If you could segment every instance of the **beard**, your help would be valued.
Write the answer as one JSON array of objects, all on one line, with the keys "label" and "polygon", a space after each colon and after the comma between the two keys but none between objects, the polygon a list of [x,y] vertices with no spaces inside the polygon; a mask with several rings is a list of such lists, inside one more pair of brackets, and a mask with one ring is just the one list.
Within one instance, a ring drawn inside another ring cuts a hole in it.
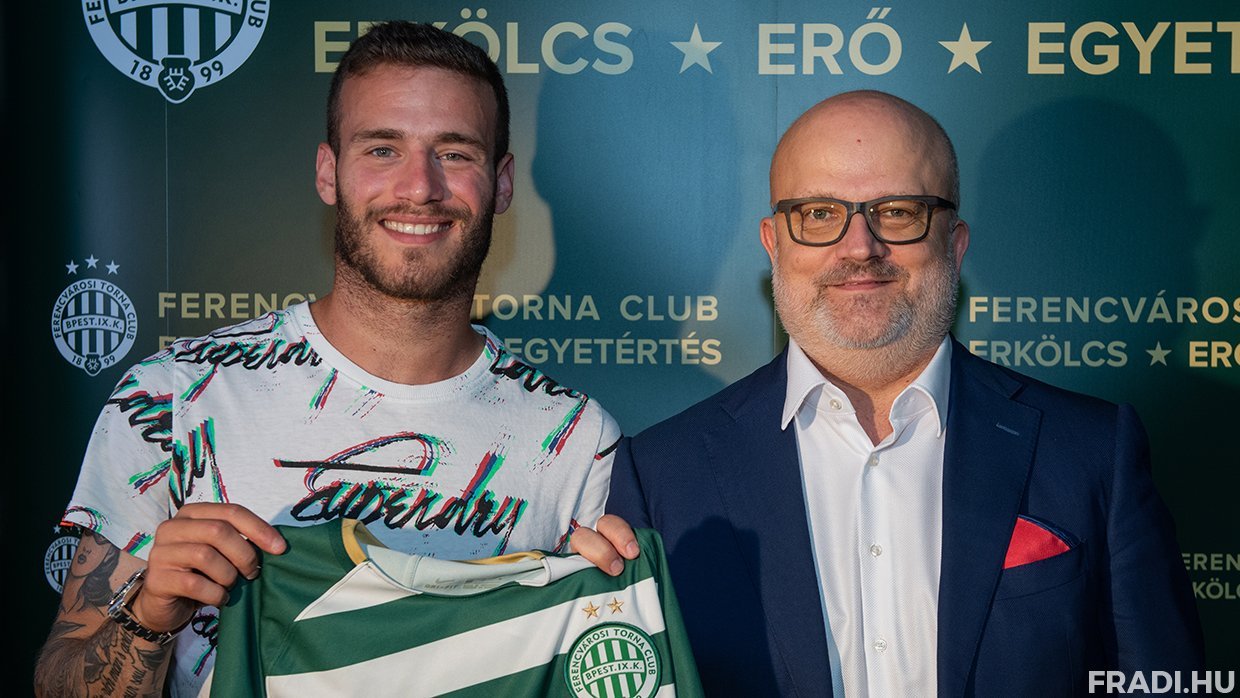
[{"label": "beard", "polygon": [[829,286],[858,278],[866,278],[905,282],[911,276],[907,270],[891,261],[874,259],[863,262],[845,260],[815,277],[809,286],[784,279],[778,264],[774,267],[772,281],[775,304],[780,320],[788,332],[802,347],[827,346],[848,350],[872,350],[899,343],[915,354],[938,344],[949,331],[955,316],[959,277],[952,254],[952,246],[950,238],[942,254],[930,259],[924,270],[924,289],[916,294],[903,289],[894,298],[860,294],[855,298],[831,297]]},{"label": "beard", "polygon": [[[371,288],[394,298],[415,301],[442,301],[472,296],[491,242],[494,209],[487,205],[476,216],[469,211],[433,203],[417,207],[396,205],[380,209],[367,209],[364,214],[357,213],[343,196],[338,196],[335,233],[335,252],[337,259],[363,279]],[[453,220],[460,228],[460,245],[452,259],[443,260],[429,250],[406,248],[400,263],[393,268],[385,267],[378,250],[367,231],[379,226],[379,221],[392,214],[423,215]]]}]

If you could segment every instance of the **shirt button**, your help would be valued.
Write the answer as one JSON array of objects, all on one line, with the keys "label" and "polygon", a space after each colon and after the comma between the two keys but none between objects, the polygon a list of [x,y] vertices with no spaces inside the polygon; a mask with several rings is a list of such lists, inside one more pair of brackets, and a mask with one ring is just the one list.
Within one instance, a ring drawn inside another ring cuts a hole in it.
[{"label": "shirt button", "polygon": [[882,553],[882,546],[878,544],[874,544],[869,547],[870,552],[873,557],[879,557]]},{"label": "shirt button", "polygon": [[879,652],[884,652],[887,648],[887,642],[883,639],[877,639],[873,644],[874,649]]},{"label": "shirt button", "polygon": [[879,458],[878,454],[872,454],[866,462],[867,465],[872,466],[877,466],[879,462]]},{"label": "shirt button", "polygon": [[842,403],[837,399],[831,399],[829,402],[829,406],[834,410],[842,410]]}]

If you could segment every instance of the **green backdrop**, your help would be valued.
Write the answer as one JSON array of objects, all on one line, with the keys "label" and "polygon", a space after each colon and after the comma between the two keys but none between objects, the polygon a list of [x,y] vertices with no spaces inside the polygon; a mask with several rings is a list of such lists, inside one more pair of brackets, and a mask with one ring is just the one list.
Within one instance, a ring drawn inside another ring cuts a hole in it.
[{"label": "green backdrop", "polygon": [[[934,113],[957,142],[963,179],[962,214],[973,230],[956,333],[972,351],[1051,382],[1138,406],[1150,433],[1158,482],[1173,511],[1207,635],[1210,669],[1233,669],[1240,654],[1240,529],[1234,513],[1240,474],[1233,409],[1240,397],[1240,117],[1240,8],[1234,2],[1048,1],[1035,5],[952,1],[875,5],[827,1],[563,3],[546,0],[476,4],[366,0],[65,0],[4,5],[2,76],[12,198],[5,210],[4,403],[10,482],[0,512],[12,557],[4,582],[17,618],[5,681],[22,687],[50,623],[73,542],[54,528],[72,488],[94,417],[123,369],[177,335],[196,334],[323,293],[329,288],[332,213],[315,195],[312,172],[331,68],[367,21],[396,18],[438,22],[489,49],[505,73],[511,91],[517,184],[515,207],[498,221],[496,242],[474,305],[478,316],[534,364],[602,401],[630,434],[687,406],[768,360],[781,343],[769,300],[769,266],[758,242],[758,221],[767,211],[766,166],[779,134],[807,106],[838,91],[871,87],[901,95]],[[82,293],[113,299],[88,312],[75,298]]]}]

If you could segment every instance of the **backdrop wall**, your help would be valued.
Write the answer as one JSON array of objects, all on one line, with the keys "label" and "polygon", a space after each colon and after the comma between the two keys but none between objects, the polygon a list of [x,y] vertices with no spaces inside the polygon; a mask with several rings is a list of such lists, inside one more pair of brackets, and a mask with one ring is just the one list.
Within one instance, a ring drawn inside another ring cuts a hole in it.
[{"label": "backdrop wall", "polygon": [[838,91],[873,87],[905,97],[938,117],[957,144],[963,181],[961,214],[973,226],[956,333],[972,351],[1050,382],[1136,405],[1150,431],[1157,481],[1173,512],[1207,634],[1210,668],[1230,669],[1240,655],[1240,529],[1235,514],[1240,456],[1233,440],[1240,373],[1240,13],[1234,2],[1048,1],[1036,5],[950,1],[892,4],[797,0],[614,3],[271,0],[85,0],[4,7],[3,83],[12,197],[5,213],[5,417],[10,479],[0,510],[12,560],[3,579],[18,618],[7,680],[22,686],[50,623],[75,540],[54,528],[70,494],[94,417],[123,370],[176,336],[197,334],[325,293],[330,286],[333,213],[313,191],[313,168],[331,70],[348,43],[376,19],[433,21],[487,48],[508,78],[518,185],[514,207],[500,219],[474,312],[531,363],[602,401],[629,434],[670,415],[766,362],[782,343],[769,298],[769,265],[758,241],[758,220],[769,211],[765,172],[779,133],[807,106]]}]

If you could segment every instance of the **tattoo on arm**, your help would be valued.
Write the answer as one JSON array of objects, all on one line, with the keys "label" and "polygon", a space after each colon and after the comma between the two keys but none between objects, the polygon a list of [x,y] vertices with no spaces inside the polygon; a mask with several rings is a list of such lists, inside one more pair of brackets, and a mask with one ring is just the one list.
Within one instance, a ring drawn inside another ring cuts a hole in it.
[{"label": "tattoo on arm", "polygon": [[160,670],[168,653],[167,647],[145,650],[136,646],[140,641],[115,623],[109,623],[91,638],[92,644],[87,653],[84,681],[89,695],[113,696],[118,695],[148,695],[161,689],[159,685],[150,686],[146,679],[161,674]]},{"label": "tattoo on arm", "polygon": [[77,594],[77,603],[106,609],[114,591],[112,587],[111,578],[116,569],[121,553],[119,549],[109,543],[105,538],[90,530],[87,535],[91,536],[100,555],[94,568],[83,578]]},{"label": "tattoo on arm", "polygon": [[35,673],[36,692],[51,696],[99,695],[104,696],[157,696],[161,694],[170,654],[170,646],[157,646],[137,638],[107,617],[106,608],[114,592],[113,585],[121,582],[116,570],[124,558],[121,551],[100,535],[88,531],[67,577],[57,619],[40,654]]}]

